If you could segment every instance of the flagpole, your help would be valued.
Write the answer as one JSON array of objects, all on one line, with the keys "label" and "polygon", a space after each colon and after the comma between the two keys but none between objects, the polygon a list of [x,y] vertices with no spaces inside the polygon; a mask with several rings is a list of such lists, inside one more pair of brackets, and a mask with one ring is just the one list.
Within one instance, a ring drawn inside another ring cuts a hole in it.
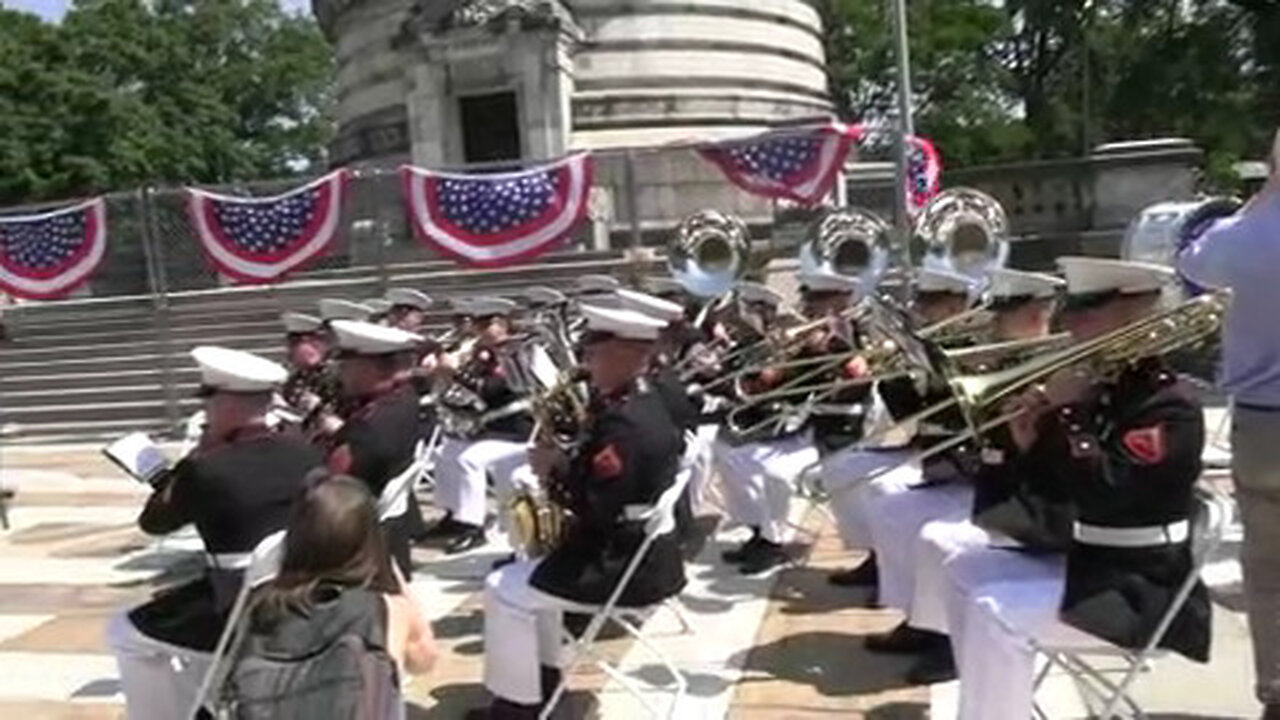
[{"label": "flagpole", "polygon": [[[893,263],[905,271],[911,266],[910,250],[911,236],[910,210],[906,190],[909,168],[908,136],[914,135],[914,126],[912,112],[912,97],[907,19],[906,0],[890,0],[892,4],[897,62],[898,108],[899,123],[897,140],[895,206],[895,218],[899,239]],[[903,283],[901,287],[904,294],[909,291],[909,283]]]}]

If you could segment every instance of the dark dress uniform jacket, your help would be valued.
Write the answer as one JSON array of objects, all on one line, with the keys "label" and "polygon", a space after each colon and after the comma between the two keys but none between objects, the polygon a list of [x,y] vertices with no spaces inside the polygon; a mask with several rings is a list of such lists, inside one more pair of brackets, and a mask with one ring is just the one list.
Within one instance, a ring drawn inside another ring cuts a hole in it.
[{"label": "dark dress uniform jacket", "polygon": [[[592,401],[594,416],[588,439],[560,476],[574,520],[565,540],[536,566],[530,584],[552,595],[585,603],[602,604],[614,589],[644,536],[643,522],[626,520],[622,514],[627,505],[652,505],[674,480],[680,459],[680,436],[659,395],[643,380],[623,396]],[[649,605],[678,593],[686,583],[678,539],[670,534],[657,538],[621,596],[620,604],[627,606]]]},{"label": "dark dress uniform jacket", "polygon": [[[1057,416],[1064,432],[1058,434],[1052,461],[1067,471],[1080,522],[1093,526],[1123,528],[1165,525],[1192,518],[1195,506],[1194,487],[1200,474],[1204,432],[1202,409],[1162,365],[1148,361],[1124,372],[1094,405],[1066,408]],[[1192,560],[1189,542],[1134,548],[1116,548],[1074,542],[1068,551],[1066,588],[1061,607],[1062,618],[1068,623],[1123,647],[1138,647],[1146,643],[1190,571]],[[1210,606],[1206,588],[1198,582],[1161,645],[1198,661],[1207,661],[1210,641]]]},{"label": "dark dress uniform jacket", "polygon": [[975,474],[972,519],[975,525],[1004,535],[1016,541],[1026,550],[1060,552],[1068,547],[1076,512],[1071,490],[1072,474],[1058,464],[1057,438],[1061,437],[1056,417],[1051,415],[1043,419],[1037,441],[1025,452],[1018,452],[1007,429],[1000,428],[988,434],[981,456],[981,465]]},{"label": "dark dress uniform jacket", "polygon": [[[474,389],[484,403],[486,412],[494,412],[524,398],[512,388],[495,352],[487,349],[479,349],[474,353],[465,374],[476,381]],[[485,424],[480,434],[482,438],[527,442],[532,434],[534,423],[529,410],[494,419]]]},{"label": "dark dress uniform jacket", "polygon": [[[290,506],[299,493],[307,472],[324,464],[321,452],[295,433],[274,433],[262,427],[245,428],[226,442],[206,449],[198,449],[176,465],[150,498],[138,522],[148,534],[166,534],[194,522],[209,554],[250,553],[261,539],[285,527]],[[239,586],[241,571],[211,569],[199,580],[161,592],[152,600],[130,612],[130,620],[145,635],[171,644],[206,651],[213,650]]]},{"label": "dark dress uniform jacket", "polygon": [[[329,460],[330,469],[364,480],[376,499],[388,482],[406,469],[414,459],[414,452],[421,435],[418,396],[408,384],[401,384],[365,402],[345,423],[337,438],[338,447]],[[393,520],[386,526],[388,549],[406,577],[410,571],[410,540],[413,509],[409,513]],[[410,505],[415,501],[411,493]]]}]

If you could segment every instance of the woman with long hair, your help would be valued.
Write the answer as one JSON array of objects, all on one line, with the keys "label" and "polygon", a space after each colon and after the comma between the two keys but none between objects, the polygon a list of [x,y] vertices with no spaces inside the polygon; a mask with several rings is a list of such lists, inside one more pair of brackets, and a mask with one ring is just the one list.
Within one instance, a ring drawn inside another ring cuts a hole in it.
[{"label": "woman with long hair", "polygon": [[247,634],[236,653],[236,662],[228,680],[227,695],[237,718],[278,717],[336,718],[400,716],[399,678],[429,671],[437,657],[434,636],[422,608],[391,561],[379,527],[375,502],[365,482],[319,469],[312,472],[289,515],[279,575],[255,596]]}]

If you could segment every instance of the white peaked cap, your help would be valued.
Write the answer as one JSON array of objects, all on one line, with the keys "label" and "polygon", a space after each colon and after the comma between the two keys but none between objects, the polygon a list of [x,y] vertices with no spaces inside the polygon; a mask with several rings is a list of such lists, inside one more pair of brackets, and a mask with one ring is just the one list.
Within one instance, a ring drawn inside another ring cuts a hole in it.
[{"label": "white peaked cap", "polygon": [[535,305],[555,305],[567,302],[567,298],[565,294],[552,288],[544,286],[535,286],[526,289],[523,293],[524,297],[531,303]]},{"label": "white peaked cap", "polygon": [[611,275],[591,274],[578,277],[575,284],[577,291],[582,292],[614,292],[622,287],[620,281]]},{"label": "white peaked cap", "polygon": [[682,294],[686,293],[685,287],[673,278],[658,276],[649,278],[645,282],[645,287],[649,292],[660,295],[675,294]]},{"label": "white peaked cap", "polygon": [[319,301],[318,306],[320,315],[325,321],[340,320],[364,320],[373,314],[373,310],[367,306],[359,303],[341,299],[326,298]]},{"label": "white peaked cap", "polygon": [[360,355],[382,355],[412,350],[423,340],[422,336],[399,329],[363,321],[340,320],[332,322],[332,328],[336,336],[337,344],[340,349]]},{"label": "white peaked cap", "polygon": [[634,311],[669,323],[681,319],[684,315],[684,309],[681,305],[644,293],[625,289],[621,289],[616,292],[623,309]]},{"label": "white peaked cap", "polygon": [[248,352],[213,346],[197,346],[189,353],[200,368],[202,385],[226,392],[252,393],[269,392],[286,380],[289,371],[278,363]]},{"label": "white peaked cap", "polygon": [[384,298],[373,298],[364,300],[362,304],[369,308],[372,314],[377,315],[385,313],[390,310],[393,305],[390,301]]},{"label": "white peaked cap", "polygon": [[813,292],[855,292],[860,285],[856,278],[829,272],[803,272],[798,274],[797,279],[803,289]]},{"label": "white peaked cap", "polygon": [[949,293],[963,295],[969,295],[973,289],[973,281],[970,277],[957,273],[931,268],[920,268],[915,275],[917,292],[930,293]]},{"label": "white peaked cap", "polygon": [[393,306],[406,306],[425,311],[429,310],[432,305],[432,299],[426,294],[416,290],[408,288],[392,288],[387,291],[384,299]]},{"label": "white peaked cap", "polygon": [[315,316],[294,312],[286,312],[281,315],[281,321],[284,326],[287,333],[311,333],[316,332],[322,327],[322,320]]},{"label": "white peaked cap", "polygon": [[1005,268],[993,268],[988,271],[989,284],[986,292],[993,298],[998,299],[1026,297],[1037,298],[1054,298],[1066,284],[1064,280],[1048,274],[1013,270]]},{"label": "white peaked cap", "polygon": [[1071,256],[1058,258],[1057,262],[1066,277],[1068,294],[1083,295],[1110,292],[1118,292],[1122,294],[1138,294],[1162,290],[1176,275],[1173,269],[1160,265],[1103,258]]},{"label": "white peaked cap", "polygon": [[784,301],[781,294],[763,284],[750,281],[740,281],[735,284],[734,288],[742,301],[753,303],[761,303],[776,307]]},{"label": "white peaked cap", "polygon": [[498,297],[476,297],[467,300],[466,307],[471,314],[481,317],[495,315],[507,315],[513,312],[518,308],[518,304],[510,299]]},{"label": "white peaked cap", "polygon": [[609,334],[622,339],[641,340],[657,340],[662,329],[668,326],[666,322],[632,310],[608,308],[590,305],[585,305],[580,308],[589,330]]},{"label": "white peaked cap", "polygon": [[444,301],[452,314],[457,315],[473,315],[470,303],[470,299],[465,297],[454,297],[449,298]]}]

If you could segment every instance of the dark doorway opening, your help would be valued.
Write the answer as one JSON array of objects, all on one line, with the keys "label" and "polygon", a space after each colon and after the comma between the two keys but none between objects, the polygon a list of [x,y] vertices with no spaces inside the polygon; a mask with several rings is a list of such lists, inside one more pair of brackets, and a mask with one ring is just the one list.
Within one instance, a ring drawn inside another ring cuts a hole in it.
[{"label": "dark doorway opening", "polygon": [[465,161],[469,163],[517,160],[521,157],[518,111],[515,92],[507,92],[463,97],[459,99]]}]

